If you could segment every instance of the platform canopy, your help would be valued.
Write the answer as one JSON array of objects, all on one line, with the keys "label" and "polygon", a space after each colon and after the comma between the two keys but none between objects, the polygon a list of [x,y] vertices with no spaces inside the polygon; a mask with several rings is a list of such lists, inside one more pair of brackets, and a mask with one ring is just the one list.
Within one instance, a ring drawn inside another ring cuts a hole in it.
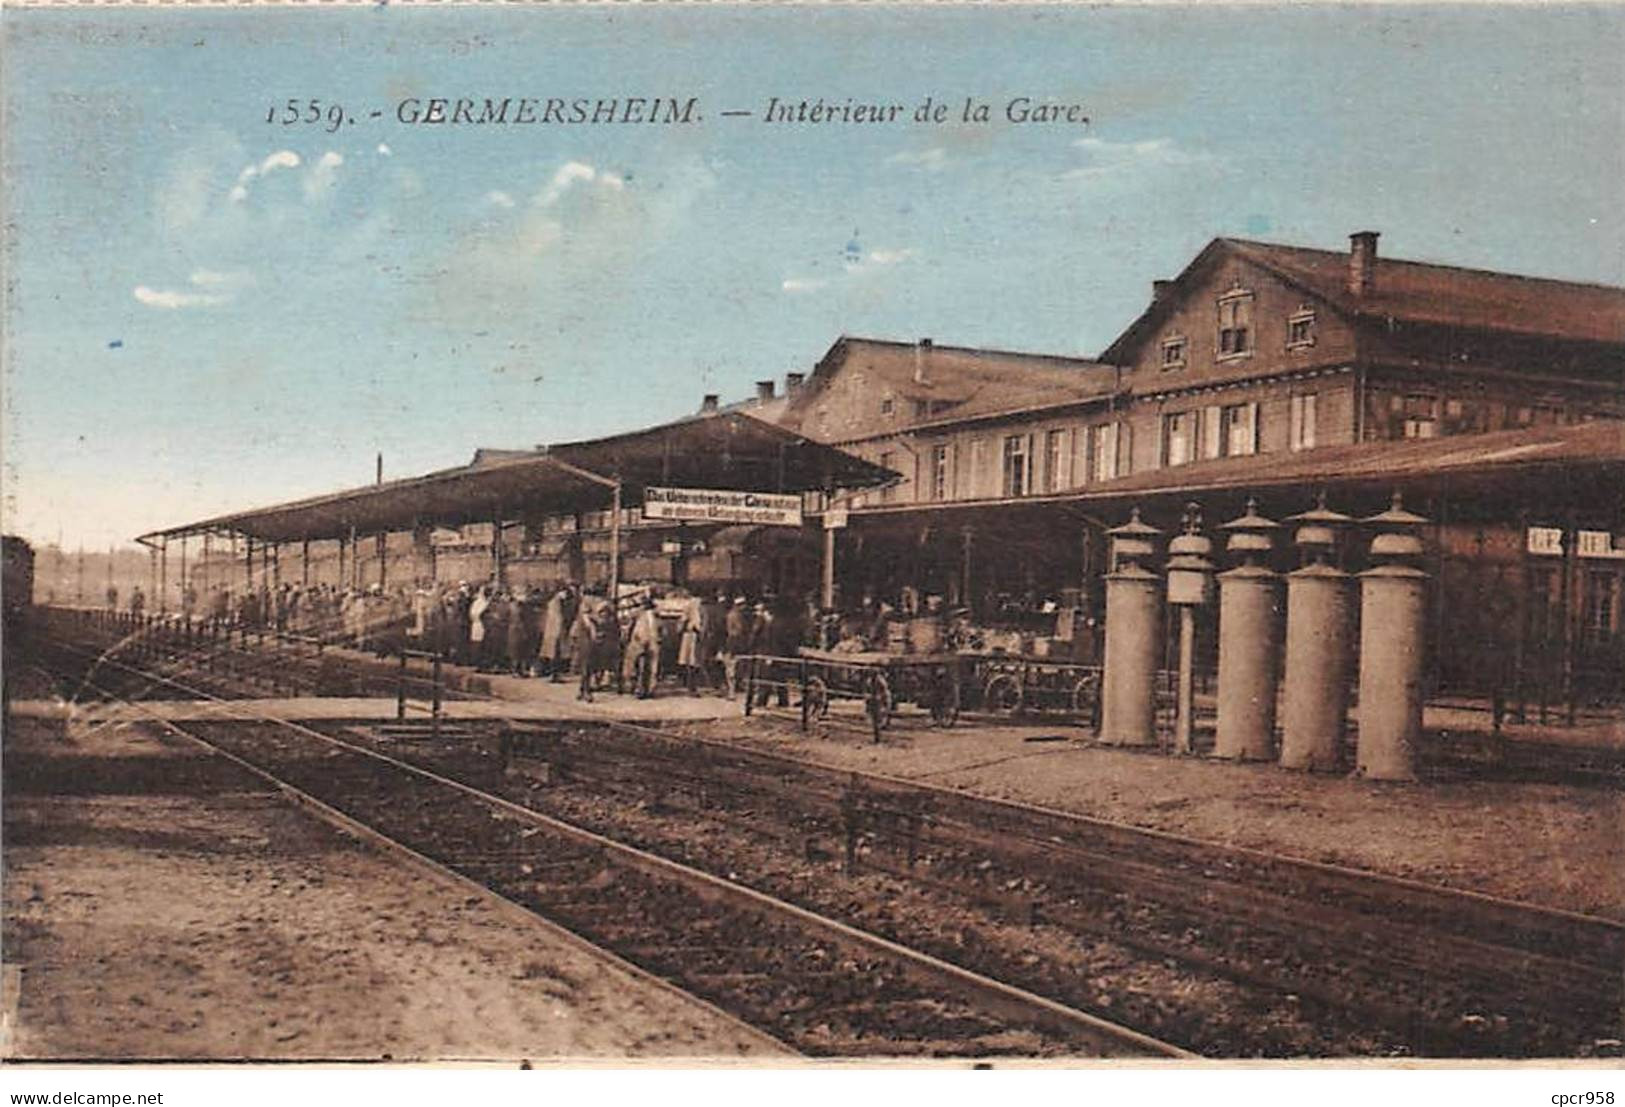
[{"label": "platform canopy", "polygon": [[270,543],[330,539],[411,529],[420,525],[456,527],[466,524],[600,510],[609,507],[618,484],[625,504],[640,502],[644,486],[655,485],[772,493],[873,487],[897,479],[894,472],[740,412],[721,412],[697,416],[627,434],[524,451],[480,451],[469,465],[197,521],[143,535],[137,540],[152,545],[194,534],[235,534]]},{"label": "platform canopy", "polygon": [[889,519],[904,527],[926,523],[949,526],[983,524],[989,519],[1043,518],[1047,508],[1087,519],[1121,519],[1132,507],[1141,507],[1169,523],[1189,500],[1239,515],[1248,496],[1260,495],[1279,513],[1307,508],[1320,489],[1341,497],[1340,510],[1376,510],[1396,490],[1418,499],[1448,496],[1454,511],[1491,516],[1515,511],[1517,505],[1551,509],[1616,507],[1625,484],[1625,421],[1601,420],[1576,425],[1531,427],[1475,435],[1360,443],[1208,461],[1145,471],[1056,493],[1007,498],[869,506],[851,512],[852,524],[883,528]]}]

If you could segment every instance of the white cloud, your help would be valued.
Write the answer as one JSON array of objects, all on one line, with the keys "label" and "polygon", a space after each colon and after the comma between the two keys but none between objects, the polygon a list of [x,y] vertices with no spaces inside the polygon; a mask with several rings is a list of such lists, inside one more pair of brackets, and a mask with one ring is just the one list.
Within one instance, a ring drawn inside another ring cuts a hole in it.
[{"label": "white cloud", "polygon": [[934,147],[923,150],[898,152],[887,159],[887,164],[915,167],[934,172],[945,168],[949,161],[947,151],[941,147]]},{"label": "white cloud", "polygon": [[901,248],[899,249],[877,249],[869,252],[866,256],[867,261],[877,265],[894,265],[911,259],[917,255],[917,251],[912,248]]},{"label": "white cloud", "polygon": [[259,174],[264,175],[278,168],[286,168],[291,169],[299,167],[301,160],[298,154],[290,150],[281,150],[268,155],[260,165]]},{"label": "white cloud", "polygon": [[787,278],[782,282],[781,287],[784,292],[795,294],[800,293],[808,293],[820,290],[828,284],[827,280],[810,278]]},{"label": "white cloud", "polygon": [[313,201],[321,197],[333,184],[338,167],[344,163],[344,157],[335,151],[330,150],[325,152],[307,172],[303,182],[304,193],[307,200]]},{"label": "white cloud", "polygon": [[272,153],[257,164],[251,164],[243,168],[238,175],[237,183],[231,191],[230,198],[235,202],[241,202],[246,199],[248,191],[247,186],[254,179],[279,169],[295,169],[302,163],[299,155],[293,151],[284,149]]},{"label": "white cloud", "polygon": [[547,187],[535,197],[535,203],[544,207],[555,205],[577,184],[594,183],[605,189],[618,192],[625,189],[625,180],[617,174],[595,169],[592,165],[577,161],[569,161],[556,171]]},{"label": "white cloud", "polygon": [[193,292],[153,289],[146,286],[136,286],[133,291],[134,298],[139,302],[151,307],[170,310],[192,307],[217,305],[226,301],[229,297],[212,293]]},{"label": "white cloud", "polygon": [[501,190],[493,190],[486,193],[484,199],[488,203],[503,208],[510,209],[515,206],[515,201],[509,193]]},{"label": "white cloud", "polygon": [[379,143],[376,149],[377,153],[382,156],[391,156],[392,152],[391,148],[386,143]]},{"label": "white cloud", "polygon": [[189,278],[192,284],[201,288],[225,290],[234,290],[253,283],[254,279],[252,274],[242,271],[223,271],[201,268],[194,271]]},{"label": "white cloud", "polygon": [[1203,164],[1214,160],[1212,156],[1203,152],[1183,150],[1167,137],[1129,142],[1115,142],[1093,137],[1076,139],[1072,145],[1084,153],[1088,164],[1069,169],[1061,174],[1063,180],[1098,180],[1115,176],[1138,169]]}]

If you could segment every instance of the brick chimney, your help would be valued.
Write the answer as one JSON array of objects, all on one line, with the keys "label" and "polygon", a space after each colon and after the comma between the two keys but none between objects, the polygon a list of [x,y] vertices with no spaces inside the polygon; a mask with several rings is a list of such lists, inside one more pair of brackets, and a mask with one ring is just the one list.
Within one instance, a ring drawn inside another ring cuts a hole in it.
[{"label": "brick chimney", "polygon": [[913,381],[918,384],[930,384],[926,366],[926,360],[934,348],[934,340],[927,337],[919,339],[915,351]]},{"label": "brick chimney", "polygon": [[1151,302],[1154,304],[1162,301],[1168,294],[1172,287],[1174,282],[1170,280],[1158,279],[1152,281],[1152,297]]},{"label": "brick chimney", "polygon": [[805,378],[805,374],[800,372],[790,372],[786,374],[786,382],[785,391],[787,396],[794,396],[799,393],[804,383]]},{"label": "brick chimney", "polygon": [[1348,282],[1349,291],[1356,296],[1363,296],[1374,291],[1379,231],[1363,231],[1350,234],[1350,248]]},{"label": "brick chimney", "polygon": [[715,413],[718,409],[719,405],[719,394],[704,394],[700,411],[703,414]]},{"label": "brick chimney", "polygon": [[771,380],[756,381],[756,399],[763,402],[772,400],[775,396],[775,382]]}]

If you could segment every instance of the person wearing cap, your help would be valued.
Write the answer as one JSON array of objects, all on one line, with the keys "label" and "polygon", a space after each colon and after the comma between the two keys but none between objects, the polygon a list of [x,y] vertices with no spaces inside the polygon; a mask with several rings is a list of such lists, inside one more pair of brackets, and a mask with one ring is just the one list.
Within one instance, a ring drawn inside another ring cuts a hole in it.
[{"label": "person wearing cap", "polygon": [[578,603],[570,585],[566,584],[557,589],[548,600],[542,620],[540,644],[540,659],[543,673],[555,683],[560,682],[569,665],[572,652],[573,630]]},{"label": "person wearing cap", "polygon": [[[623,657],[622,672],[623,683],[631,684],[638,698],[647,698],[653,694],[658,679],[660,646],[660,634],[659,619],[652,596],[645,595],[629,632]],[[639,660],[647,658],[647,681],[640,685],[637,681],[637,667]]]},{"label": "person wearing cap", "polygon": [[677,664],[684,685],[692,696],[697,694],[697,681],[706,661],[701,651],[707,639],[705,606],[699,595],[691,595],[685,602],[680,628]]},{"label": "person wearing cap", "polygon": [[736,595],[724,619],[724,637],[720,656],[723,664],[725,697],[732,700],[738,692],[738,662],[740,657],[749,653],[755,629],[755,620],[747,606],[744,595]]},{"label": "person wearing cap", "polygon": [[593,683],[596,675],[598,646],[600,634],[599,598],[590,590],[580,601],[570,630],[571,650],[579,675],[578,701],[593,702]]}]

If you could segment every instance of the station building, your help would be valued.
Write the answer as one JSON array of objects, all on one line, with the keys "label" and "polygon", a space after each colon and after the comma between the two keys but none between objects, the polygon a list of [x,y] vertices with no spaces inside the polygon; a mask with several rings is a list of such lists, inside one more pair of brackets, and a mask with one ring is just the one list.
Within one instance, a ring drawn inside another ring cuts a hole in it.
[{"label": "station building", "polygon": [[1625,694],[1625,290],[1382,258],[1376,232],[1360,232],[1339,252],[1216,238],[1173,280],[1154,282],[1150,304],[1096,360],[842,337],[775,416],[782,424],[901,474],[896,484],[852,500],[838,577],[854,592],[886,594],[906,585],[971,606],[982,618],[1012,617],[1053,603],[1098,613],[1108,529],[1134,508],[1170,530],[1193,501],[1212,525],[1241,514],[1250,494],[1278,517],[1307,509],[1318,494],[1351,516],[1379,512],[1397,489],[1432,522],[1433,609],[1429,674],[1437,688],[1568,687],[1576,696]]},{"label": "station building", "polygon": [[[1353,517],[1382,511],[1395,491],[1430,522],[1429,678],[1435,690],[1561,689],[1569,699],[1625,695],[1625,289],[1388,259],[1375,232],[1358,232],[1341,251],[1216,238],[1173,279],[1154,282],[1148,307],[1096,359],[845,336],[807,372],[757,384],[756,396],[727,406],[708,395],[693,418],[602,440],[531,450],[483,450],[461,468],[145,535],[160,545],[187,535],[259,545],[259,579],[276,572],[290,543],[300,547],[302,577],[336,582],[481,580],[494,573],[514,583],[626,580],[799,594],[817,590],[830,559],[840,601],[895,596],[905,588],[969,607],[981,621],[1053,627],[1060,607],[1097,632],[1109,529],[1133,511],[1169,531],[1193,502],[1209,527],[1241,514],[1250,496],[1277,519],[1309,508],[1316,498]],[[801,528],[651,519],[640,507],[645,488],[659,484],[799,494],[805,509]],[[1345,558],[1359,569],[1360,543],[1350,540]]]}]

